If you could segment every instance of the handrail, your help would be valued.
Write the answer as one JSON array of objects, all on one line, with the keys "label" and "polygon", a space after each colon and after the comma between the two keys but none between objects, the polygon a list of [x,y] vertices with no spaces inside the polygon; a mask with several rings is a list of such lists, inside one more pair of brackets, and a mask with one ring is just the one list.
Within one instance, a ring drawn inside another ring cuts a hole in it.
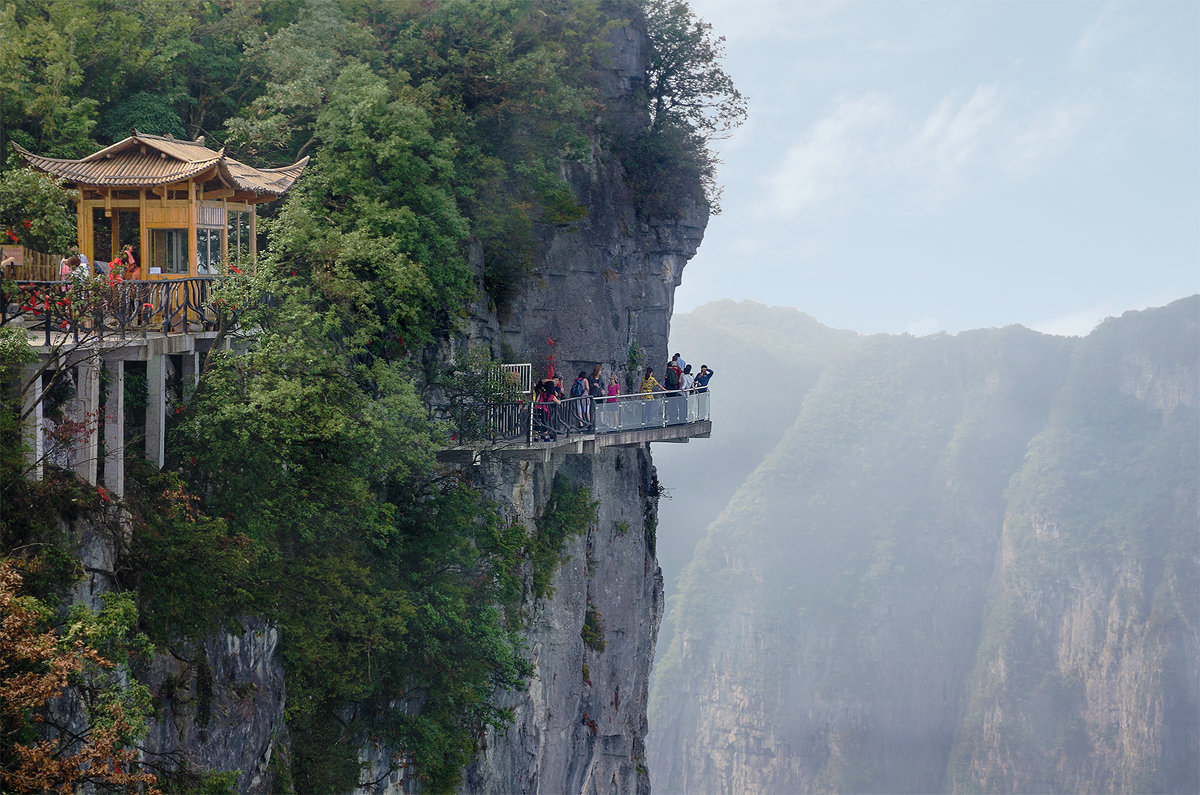
[{"label": "handrail", "polygon": [[148,280],[124,280],[113,283],[88,283],[80,285],[72,281],[25,281],[0,283],[0,327],[19,318],[31,318],[44,329],[46,346],[51,345],[53,333],[70,333],[76,343],[80,340],[80,332],[102,338],[106,333],[115,332],[123,340],[131,330],[144,338],[148,332],[159,330],[164,333],[217,329],[222,311],[209,300],[215,277],[187,277],[178,279]]},{"label": "handrail", "polygon": [[679,391],[630,394],[596,398],[586,396],[548,401],[439,405],[431,407],[431,416],[449,425],[451,442],[478,441],[539,443],[582,434],[604,434],[688,424],[708,420],[710,416],[710,397],[707,391],[692,390],[686,393]]}]

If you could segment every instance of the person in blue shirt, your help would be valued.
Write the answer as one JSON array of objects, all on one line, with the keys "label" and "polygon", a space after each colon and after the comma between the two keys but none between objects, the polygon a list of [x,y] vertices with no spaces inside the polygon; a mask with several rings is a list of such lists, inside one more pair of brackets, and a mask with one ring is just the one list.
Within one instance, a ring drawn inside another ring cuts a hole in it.
[{"label": "person in blue shirt", "polygon": [[707,386],[709,381],[716,372],[706,367],[708,365],[702,364],[699,374],[695,375],[694,385],[697,392],[708,392]]}]

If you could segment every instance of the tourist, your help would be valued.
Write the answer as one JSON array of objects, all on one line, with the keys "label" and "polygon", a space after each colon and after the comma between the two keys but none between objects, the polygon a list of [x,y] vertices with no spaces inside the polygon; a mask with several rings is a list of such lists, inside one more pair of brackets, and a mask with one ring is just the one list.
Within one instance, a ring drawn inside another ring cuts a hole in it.
[{"label": "tourist", "polygon": [[607,388],[607,402],[612,403],[617,402],[616,398],[621,392],[619,381],[615,375],[609,377]]},{"label": "tourist", "polygon": [[694,380],[694,385],[697,392],[703,393],[708,392],[707,386],[711,378],[715,373],[704,364],[702,364],[699,374],[697,374]]},{"label": "tourist", "polygon": [[664,387],[654,378],[654,371],[652,367],[647,367],[640,386],[640,391],[643,395],[643,399],[648,400],[652,399],[652,394],[656,389],[659,391],[666,391]]},{"label": "tourist", "polygon": [[545,441],[552,440],[556,437],[551,426],[551,418],[550,414],[555,404],[562,403],[557,393],[558,389],[554,379],[548,377],[538,382],[535,386],[535,392],[534,423],[535,441]]},{"label": "tourist", "polygon": [[666,390],[672,393],[677,394],[680,387],[680,378],[682,371],[676,364],[679,354],[675,354],[671,361],[667,364],[663,385]]},{"label": "tourist", "polygon": [[127,244],[122,251],[119,260],[123,263],[124,271],[124,278],[128,280],[140,280],[140,267],[133,254],[132,246]]},{"label": "tourist", "polygon": [[594,366],[589,382],[590,384],[589,395],[594,398],[602,398],[604,395],[604,388],[601,382],[602,369],[602,365],[598,364]]},{"label": "tourist", "polygon": [[580,371],[571,389],[570,397],[575,399],[574,410],[575,420],[580,427],[585,427],[591,424],[590,400],[585,400],[590,391],[590,385],[585,371]]},{"label": "tourist", "polygon": [[692,391],[694,384],[694,377],[692,374],[692,368],[690,364],[688,364],[683,369],[682,375],[680,377],[680,387],[683,392],[687,393]]}]

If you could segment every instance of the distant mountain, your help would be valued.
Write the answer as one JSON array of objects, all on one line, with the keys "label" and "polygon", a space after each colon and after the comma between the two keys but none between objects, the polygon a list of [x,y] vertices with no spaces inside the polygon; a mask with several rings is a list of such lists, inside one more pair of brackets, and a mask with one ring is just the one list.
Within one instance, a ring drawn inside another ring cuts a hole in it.
[{"label": "distant mountain", "polygon": [[[721,307],[746,362],[798,354],[817,377],[769,415],[755,404],[746,408],[764,423],[793,414],[773,429],[779,441],[744,479],[711,523],[679,582],[671,646],[656,665],[651,711],[650,765],[656,789],[669,792],[1200,791],[1200,532],[1197,497],[1200,486],[1200,296],[1107,321],[1085,339],[1049,337],[1018,327],[925,337],[843,337],[815,324],[810,342],[750,351],[758,335],[750,314],[764,315],[763,328],[777,329],[781,311],[743,305]],[[692,496],[669,461],[659,461],[665,482],[679,496]],[[660,555],[672,544],[667,506],[660,531]],[[723,427],[730,410],[723,406],[713,425]]]},{"label": "distant mountain", "polygon": [[717,372],[711,383],[712,412],[720,420],[714,424],[712,438],[685,445],[657,445],[653,454],[660,473],[671,473],[663,485],[673,499],[660,503],[660,523],[671,541],[657,552],[668,583],[691,557],[693,548],[741,482],[779,441],[780,429],[792,425],[804,396],[829,364],[862,339],[856,332],[830,329],[798,309],[767,306],[761,303],[724,300],[710,303],[672,319],[670,352],[680,352],[696,371],[704,363]]}]

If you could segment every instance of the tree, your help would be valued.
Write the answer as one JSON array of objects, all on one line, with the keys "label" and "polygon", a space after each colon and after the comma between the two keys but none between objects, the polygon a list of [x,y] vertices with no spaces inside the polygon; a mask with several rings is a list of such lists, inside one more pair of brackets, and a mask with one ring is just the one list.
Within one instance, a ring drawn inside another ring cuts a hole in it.
[{"label": "tree", "polygon": [[711,25],[697,18],[684,0],[644,0],[643,8],[651,52],[646,85],[646,105],[651,121],[650,128],[619,144],[623,151],[628,181],[643,215],[680,215],[688,198],[707,205],[711,214],[719,213],[720,188],[716,179],[717,160],[711,142],[726,136],[744,121],[747,113],[746,101],[720,63],[724,54],[723,37],[712,37]]},{"label": "tree", "polygon": [[660,131],[672,124],[681,124],[695,133],[706,143],[726,135],[743,122],[747,114],[746,101],[720,63],[724,55],[724,37],[713,38],[711,25],[698,18],[684,0],[645,0],[647,31],[651,45],[651,58],[647,75],[647,95],[653,130]]},{"label": "tree", "polygon": [[77,198],[77,192],[64,189],[60,183],[49,177],[27,168],[5,170],[0,177],[0,245],[22,245],[33,250],[46,253],[62,253],[72,250],[76,243],[76,217],[69,204]]},{"label": "tree", "polygon": [[[81,605],[73,607],[66,627],[60,632],[45,626],[53,611],[35,598],[20,595],[22,579],[11,559],[0,561],[0,784],[19,792],[39,792],[54,789],[67,795],[86,783],[154,790],[155,776],[139,769],[136,751],[131,745],[145,733],[145,720],[150,711],[149,690],[117,672],[117,660],[134,649],[145,650],[143,640],[131,632],[137,614],[129,595],[105,594],[103,610],[97,615]],[[82,732],[55,720],[49,706],[69,688],[84,701],[88,723]]]}]

